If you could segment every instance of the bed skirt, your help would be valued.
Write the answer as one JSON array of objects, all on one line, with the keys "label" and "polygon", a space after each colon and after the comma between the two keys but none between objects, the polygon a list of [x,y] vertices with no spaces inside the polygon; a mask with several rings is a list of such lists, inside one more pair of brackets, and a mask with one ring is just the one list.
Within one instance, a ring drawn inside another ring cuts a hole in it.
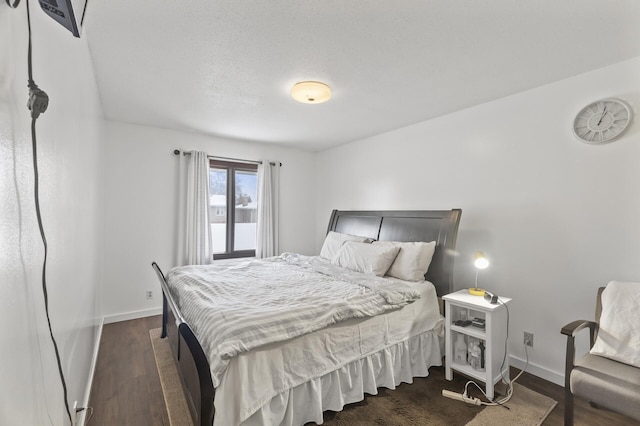
[{"label": "bed skirt", "polygon": [[379,387],[393,389],[402,382],[413,383],[413,377],[427,377],[430,366],[442,366],[441,338],[436,330],[430,330],[388,347],[361,359],[353,361],[336,370],[284,391],[277,395],[241,424],[245,426],[280,425],[299,426],[308,422],[323,423],[323,412],[327,410],[340,411],[347,404],[364,400],[365,393],[375,395]]}]

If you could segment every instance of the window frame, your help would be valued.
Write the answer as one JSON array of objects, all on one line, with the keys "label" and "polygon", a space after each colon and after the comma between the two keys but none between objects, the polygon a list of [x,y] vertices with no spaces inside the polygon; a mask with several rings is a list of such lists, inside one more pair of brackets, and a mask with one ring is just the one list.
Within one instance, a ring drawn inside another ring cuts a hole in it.
[{"label": "window frame", "polygon": [[235,201],[236,197],[235,190],[235,177],[236,171],[255,172],[257,176],[258,168],[258,163],[248,162],[238,162],[210,159],[209,164],[210,169],[214,168],[219,169],[225,169],[227,172],[227,184],[226,238],[226,246],[224,252],[213,254],[213,260],[240,258],[249,257],[255,257],[255,249],[247,250],[233,250],[235,243]]}]

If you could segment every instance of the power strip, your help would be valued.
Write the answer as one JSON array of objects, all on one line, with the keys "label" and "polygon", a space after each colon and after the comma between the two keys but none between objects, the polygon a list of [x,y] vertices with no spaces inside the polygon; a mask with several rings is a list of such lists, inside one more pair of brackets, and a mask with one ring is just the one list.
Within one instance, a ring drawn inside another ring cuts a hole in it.
[{"label": "power strip", "polygon": [[477,406],[481,405],[481,400],[477,398],[468,396],[463,394],[457,393],[443,389],[441,394],[445,397],[452,399],[457,400],[473,405],[477,405]]}]

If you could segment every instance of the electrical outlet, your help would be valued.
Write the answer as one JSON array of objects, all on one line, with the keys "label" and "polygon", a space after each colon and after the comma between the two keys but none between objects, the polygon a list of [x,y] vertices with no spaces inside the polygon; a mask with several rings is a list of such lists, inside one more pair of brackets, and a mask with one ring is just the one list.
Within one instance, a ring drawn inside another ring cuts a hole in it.
[{"label": "electrical outlet", "polygon": [[146,292],[146,299],[152,299],[153,297],[153,290],[149,289],[147,289]]},{"label": "electrical outlet", "polygon": [[524,333],[524,343],[525,345],[533,347],[533,343],[534,337],[533,333],[525,332]]}]

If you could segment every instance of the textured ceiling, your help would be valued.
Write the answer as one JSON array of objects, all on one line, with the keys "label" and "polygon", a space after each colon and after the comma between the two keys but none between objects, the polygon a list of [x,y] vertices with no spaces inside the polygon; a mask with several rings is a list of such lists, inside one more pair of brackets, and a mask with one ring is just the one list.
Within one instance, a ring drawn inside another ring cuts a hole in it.
[{"label": "textured ceiling", "polygon": [[[88,39],[106,119],[297,147],[307,150],[319,150],[422,121],[618,62],[640,56],[640,0],[442,0],[438,1],[340,0],[185,0],[94,0],[88,2],[85,35]],[[331,101],[317,105],[298,104],[288,94],[295,81],[322,80],[334,89]]]}]

